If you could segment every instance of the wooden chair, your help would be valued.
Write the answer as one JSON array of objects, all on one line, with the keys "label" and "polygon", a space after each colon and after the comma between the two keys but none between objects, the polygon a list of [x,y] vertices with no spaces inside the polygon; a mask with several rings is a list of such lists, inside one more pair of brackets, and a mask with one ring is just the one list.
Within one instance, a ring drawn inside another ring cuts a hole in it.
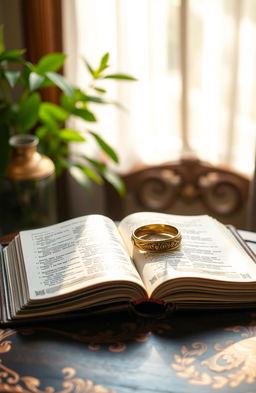
[{"label": "wooden chair", "polygon": [[239,228],[246,228],[247,205],[249,190],[249,179],[244,176],[224,167],[217,167],[193,158],[189,158],[156,166],[150,166],[137,169],[122,177],[127,189],[125,197],[120,198],[112,188],[106,185],[106,214],[116,220],[119,220],[130,213],[138,211],[153,211],[168,212],[174,214],[183,214],[187,215],[196,214],[208,214],[215,217],[224,223],[236,225]]}]

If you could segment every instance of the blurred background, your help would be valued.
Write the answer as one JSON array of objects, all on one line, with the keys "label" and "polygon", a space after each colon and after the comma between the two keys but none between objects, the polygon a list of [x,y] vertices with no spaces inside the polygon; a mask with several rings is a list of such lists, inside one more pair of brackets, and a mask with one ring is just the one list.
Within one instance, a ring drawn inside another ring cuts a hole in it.
[{"label": "blurred background", "polygon": [[[62,73],[75,85],[86,88],[89,82],[84,64],[85,60],[95,65],[104,53],[110,53],[110,68],[113,73],[122,71],[135,77],[137,81],[133,83],[110,83],[106,79],[101,87],[108,90],[109,96],[120,103],[121,108],[114,105],[95,106],[97,113],[97,122],[92,127],[118,152],[119,164],[107,162],[111,169],[121,176],[126,184],[127,192],[122,198],[108,185],[99,185],[93,182],[91,195],[69,175],[63,176],[58,187],[58,204],[59,220],[91,213],[103,213],[118,219],[132,211],[145,210],[157,210],[180,214],[212,214],[225,223],[230,223],[242,228],[253,228],[254,220],[251,205],[255,158],[256,97],[256,4],[254,0],[153,0],[7,0],[0,0],[0,22],[4,27],[5,42],[8,49],[26,48],[26,59],[34,62],[47,53],[62,52],[68,55]],[[85,143],[72,143],[69,151],[99,157],[100,153],[92,140]],[[80,119],[72,119],[70,124],[86,134],[87,128]],[[58,93],[51,95],[46,99],[58,100]]]}]

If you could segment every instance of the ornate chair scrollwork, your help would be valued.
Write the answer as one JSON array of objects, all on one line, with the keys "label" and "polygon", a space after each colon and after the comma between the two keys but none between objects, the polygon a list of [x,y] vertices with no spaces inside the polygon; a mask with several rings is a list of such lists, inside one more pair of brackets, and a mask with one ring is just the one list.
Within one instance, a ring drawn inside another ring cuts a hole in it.
[{"label": "ornate chair scrollwork", "polygon": [[182,159],[178,161],[156,166],[145,167],[123,176],[127,191],[125,198],[118,197],[114,191],[107,186],[106,191],[107,214],[117,221],[132,212],[145,210],[167,212],[174,214],[209,214],[217,218],[222,222],[236,225],[241,228],[246,226],[246,211],[249,189],[249,179],[244,176],[224,167],[217,167],[193,158],[194,159]]}]

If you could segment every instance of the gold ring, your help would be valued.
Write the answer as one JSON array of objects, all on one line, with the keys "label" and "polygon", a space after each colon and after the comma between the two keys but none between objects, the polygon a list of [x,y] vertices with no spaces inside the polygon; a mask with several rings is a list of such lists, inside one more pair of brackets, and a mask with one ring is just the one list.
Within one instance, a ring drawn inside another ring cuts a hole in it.
[{"label": "gold ring", "polygon": [[[172,250],[176,250],[180,245],[182,237],[180,231],[175,227],[170,225],[164,224],[150,224],[139,227],[133,231],[132,236],[132,240],[135,246],[141,250],[149,252],[162,252]],[[162,239],[152,240],[152,238],[157,236]]]}]

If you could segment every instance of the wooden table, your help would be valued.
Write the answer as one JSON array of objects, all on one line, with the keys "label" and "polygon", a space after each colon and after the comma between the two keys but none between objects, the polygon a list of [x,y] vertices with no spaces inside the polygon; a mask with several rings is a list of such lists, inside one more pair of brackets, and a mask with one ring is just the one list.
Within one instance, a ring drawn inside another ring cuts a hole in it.
[{"label": "wooden table", "polygon": [[176,313],[166,320],[160,320],[137,318],[129,314],[122,314],[102,319],[86,320],[67,320],[60,323],[41,323],[35,326],[3,329],[0,332],[0,392],[43,392],[47,393],[86,392],[115,392],[119,393],[136,392],[150,393],[155,392],[188,392],[192,393],[219,392],[256,392],[256,311],[238,311],[232,312]]},{"label": "wooden table", "polygon": [[175,312],[166,319],[160,319],[136,317],[130,313],[119,313],[103,317],[64,321],[52,323],[37,323],[33,325],[14,328],[1,328],[0,333],[0,392],[39,393],[103,393],[107,392],[126,393],[130,392],[153,393],[173,392],[174,393],[236,392],[251,393],[256,392],[256,310],[235,310],[237,311]]}]

